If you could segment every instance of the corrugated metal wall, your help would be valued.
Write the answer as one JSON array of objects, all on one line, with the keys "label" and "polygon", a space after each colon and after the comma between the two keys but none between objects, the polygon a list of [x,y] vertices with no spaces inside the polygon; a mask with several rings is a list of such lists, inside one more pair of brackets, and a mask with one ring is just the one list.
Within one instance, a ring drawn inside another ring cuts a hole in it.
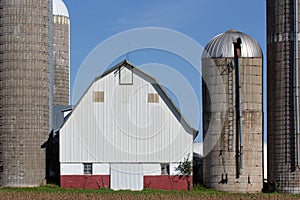
[{"label": "corrugated metal wall", "polygon": [[126,190],[130,189],[131,190],[142,190],[144,187],[143,166],[143,164],[111,164],[110,183],[110,189],[115,190]]},{"label": "corrugated metal wall", "polygon": [[12,187],[27,186],[37,186],[41,184],[45,178],[45,153],[41,146],[48,138],[49,122],[49,0],[0,0],[0,63],[0,186]]},{"label": "corrugated metal wall", "polygon": [[[94,82],[76,107],[71,116],[62,128],[60,132],[60,163],[69,162],[132,162],[171,162],[182,161],[189,153],[192,157],[193,136],[187,133],[162,99],[160,97],[158,103],[148,103],[148,93],[158,93],[150,83],[134,74],[133,79],[133,85],[119,85],[119,75],[112,72],[101,79]],[[104,91],[104,102],[93,102],[93,91]]]}]

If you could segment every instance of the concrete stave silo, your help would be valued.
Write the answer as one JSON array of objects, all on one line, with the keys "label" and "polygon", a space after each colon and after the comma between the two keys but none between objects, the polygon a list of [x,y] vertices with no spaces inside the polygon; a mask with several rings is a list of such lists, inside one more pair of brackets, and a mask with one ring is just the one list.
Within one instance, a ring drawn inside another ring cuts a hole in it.
[{"label": "concrete stave silo", "polygon": [[[211,188],[222,191],[247,192],[256,192],[261,191],[263,184],[263,121],[262,98],[262,51],[258,44],[250,36],[232,29],[213,38],[207,45],[204,53],[202,57],[203,85],[203,128],[204,138],[203,148],[204,152],[203,165],[203,181],[205,186]],[[239,41],[241,42],[240,47],[236,47]],[[239,73],[235,73],[239,68]]]},{"label": "concrete stave silo", "polygon": [[299,58],[299,41],[298,36],[299,32],[298,28],[299,20],[299,2],[296,0],[267,0],[267,58],[268,104],[267,108],[268,120],[268,131],[268,181],[274,185],[278,191],[289,193],[300,193],[300,171],[299,110]]},{"label": "concrete stave silo", "polygon": [[54,62],[54,93],[53,100],[54,106],[69,105],[70,103],[70,87],[69,83],[70,77],[70,23],[69,14],[66,6],[62,0],[54,0],[53,3],[53,52]]},{"label": "concrete stave silo", "polygon": [[47,183],[60,185],[60,181],[59,176],[60,172],[59,167],[59,152],[57,140],[57,131],[61,126],[64,121],[64,114],[62,111],[69,108],[70,100],[70,23],[69,14],[66,6],[62,0],[53,0],[52,9],[52,15],[50,19],[50,44],[52,44],[50,47],[50,86],[49,90],[50,92],[49,105],[51,113],[50,114],[50,127],[51,131],[47,142],[45,142],[43,146],[46,150],[46,175]]},{"label": "concrete stave silo", "polygon": [[0,187],[20,187],[37,186],[43,183],[45,179],[45,150],[41,149],[41,145],[47,140],[49,128],[49,0],[28,0],[24,1],[16,0],[1,0],[0,3]]}]

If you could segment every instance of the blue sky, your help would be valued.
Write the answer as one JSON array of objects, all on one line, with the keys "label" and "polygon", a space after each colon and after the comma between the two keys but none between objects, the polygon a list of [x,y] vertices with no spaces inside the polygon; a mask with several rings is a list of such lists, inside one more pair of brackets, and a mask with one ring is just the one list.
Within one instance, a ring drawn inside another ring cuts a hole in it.
[{"label": "blue sky", "polygon": [[[199,43],[200,45],[205,46],[210,40],[214,36],[230,29],[236,29],[248,34],[258,41],[262,48],[265,56],[265,29],[265,1],[259,0],[244,1],[236,0],[166,0],[139,1],[135,0],[112,0],[108,1],[104,0],[92,0],[78,1],[64,0],[69,10],[71,22],[71,93],[72,91],[75,78],[83,61],[96,46],[105,40],[118,33],[135,28],[150,27],[159,27],[166,28],[178,31],[190,37]],[[160,63],[164,65],[173,65],[180,73],[186,71],[184,66],[189,64],[165,52],[148,50],[141,52],[133,52],[125,57],[129,57],[131,62],[139,66],[149,63]],[[191,84],[195,91],[199,90],[196,78]],[[192,69],[185,73],[188,78],[195,74]],[[95,77],[101,74],[101,71],[94,71]],[[85,80],[88,84],[92,82],[92,80]],[[199,124],[198,129],[202,130]],[[130,43],[127,47],[130,48]]]}]

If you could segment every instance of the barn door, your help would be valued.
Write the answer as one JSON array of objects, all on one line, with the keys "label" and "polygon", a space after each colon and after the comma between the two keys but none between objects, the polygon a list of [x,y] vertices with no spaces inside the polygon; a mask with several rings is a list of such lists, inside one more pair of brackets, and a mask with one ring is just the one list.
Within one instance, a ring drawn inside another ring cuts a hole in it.
[{"label": "barn door", "polygon": [[141,164],[111,164],[110,183],[110,185],[111,189],[116,190],[142,190],[143,188],[143,165]]}]

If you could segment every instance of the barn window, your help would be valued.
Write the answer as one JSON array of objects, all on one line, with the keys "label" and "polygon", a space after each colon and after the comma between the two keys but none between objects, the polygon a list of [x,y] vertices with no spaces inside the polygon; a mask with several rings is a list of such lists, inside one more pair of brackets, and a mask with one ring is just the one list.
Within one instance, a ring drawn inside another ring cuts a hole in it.
[{"label": "barn window", "polygon": [[93,102],[104,102],[104,91],[94,91],[93,94]]},{"label": "barn window", "polygon": [[161,175],[169,175],[170,173],[170,169],[169,171],[170,168],[168,163],[161,163]]},{"label": "barn window", "polygon": [[159,98],[158,94],[154,93],[149,93],[148,96],[148,103],[158,103],[159,102]]},{"label": "barn window", "polygon": [[92,174],[92,163],[85,163],[83,164],[84,166],[84,174]]}]

